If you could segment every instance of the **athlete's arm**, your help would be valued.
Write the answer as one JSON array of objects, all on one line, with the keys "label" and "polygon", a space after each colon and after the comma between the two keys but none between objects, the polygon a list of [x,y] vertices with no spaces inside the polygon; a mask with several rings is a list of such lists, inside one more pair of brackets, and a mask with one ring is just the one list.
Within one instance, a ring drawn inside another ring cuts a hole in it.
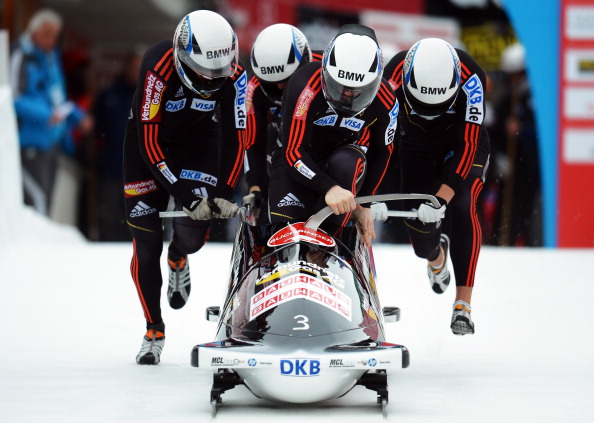
[{"label": "athlete's arm", "polygon": [[161,183],[175,198],[179,199],[186,208],[190,208],[196,197],[189,187],[174,175],[179,175],[174,161],[168,154],[167,150],[163,144],[161,137],[163,122],[163,96],[167,89],[168,81],[175,72],[173,62],[173,53],[170,42],[163,42],[146,52],[142,62],[137,87],[137,93],[133,107],[132,114],[137,123],[140,153],[154,175]]},{"label": "athlete's arm", "polygon": [[322,97],[320,79],[321,67],[319,62],[312,62],[300,69],[291,77],[283,95],[282,116],[282,129],[283,157],[289,167],[291,176],[297,181],[322,195],[326,194],[336,183],[333,179],[323,172],[311,157],[308,150],[309,145],[316,142],[323,142],[323,140],[315,140],[313,136],[313,117],[310,108]]},{"label": "athlete's arm", "polygon": [[452,158],[448,161],[443,174],[443,182],[455,192],[470,173],[475,160],[479,139],[483,130],[483,124],[485,116],[485,104],[486,74],[474,60],[465,52],[457,50],[460,57],[462,74],[461,87],[456,104],[456,140]]},{"label": "athlete's arm", "polygon": [[267,150],[267,116],[268,114],[266,98],[261,88],[259,79],[254,75],[248,85],[246,105],[248,119],[246,133],[246,158],[244,166],[246,181],[248,187],[262,187],[266,185],[268,179],[266,158]]},{"label": "athlete's arm", "polygon": [[387,171],[389,162],[395,145],[394,141],[397,128],[397,121],[399,110],[399,104],[394,93],[385,79],[381,84],[376,98],[372,104],[373,110],[377,112],[376,120],[368,127],[364,129],[358,144],[368,147],[367,156],[367,173],[363,185],[358,194],[359,196],[372,195],[376,193]]},{"label": "athlete's arm", "polygon": [[221,116],[222,144],[220,150],[221,154],[220,161],[220,169],[217,186],[217,196],[230,200],[242,171],[245,149],[245,142],[247,122],[246,99],[248,80],[246,71],[240,63],[235,74],[229,77],[221,89],[223,90],[220,106]]}]

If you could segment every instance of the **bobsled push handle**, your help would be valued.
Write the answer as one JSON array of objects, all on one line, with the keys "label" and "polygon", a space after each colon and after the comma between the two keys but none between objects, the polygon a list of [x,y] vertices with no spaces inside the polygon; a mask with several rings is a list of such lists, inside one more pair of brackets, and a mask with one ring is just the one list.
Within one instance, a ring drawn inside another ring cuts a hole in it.
[{"label": "bobsled push handle", "polygon": [[182,210],[178,211],[165,211],[159,212],[159,217],[164,218],[186,217],[189,216]]},{"label": "bobsled push handle", "polygon": [[[424,194],[400,194],[394,193],[392,194],[384,194],[358,197],[354,198],[357,204],[363,204],[375,202],[402,200],[427,200],[437,208],[440,207],[439,201],[432,195]],[[325,219],[332,214],[331,208],[326,206],[314,215],[306,222],[305,227],[316,230]],[[408,211],[388,210],[388,216],[393,217],[417,218],[417,211]]]},{"label": "bobsled push handle", "polygon": [[[159,217],[164,218],[189,217],[188,216],[188,214],[182,210],[178,211],[165,211],[159,212]],[[239,210],[238,215],[244,216],[246,213],[246,208],[244,207],[240,207]]]}]

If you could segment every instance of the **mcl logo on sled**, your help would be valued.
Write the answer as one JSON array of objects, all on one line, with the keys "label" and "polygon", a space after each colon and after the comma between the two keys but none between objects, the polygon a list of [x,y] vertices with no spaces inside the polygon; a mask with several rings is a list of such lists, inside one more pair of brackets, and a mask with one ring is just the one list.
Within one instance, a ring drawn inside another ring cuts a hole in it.
[{"label": "mcl logo on sled", "polygon": [[320,371],[320,360],[304,359],[281,359],[280,364],[281,375],[287,376],[308,377],[315,376],[319,375]]}]

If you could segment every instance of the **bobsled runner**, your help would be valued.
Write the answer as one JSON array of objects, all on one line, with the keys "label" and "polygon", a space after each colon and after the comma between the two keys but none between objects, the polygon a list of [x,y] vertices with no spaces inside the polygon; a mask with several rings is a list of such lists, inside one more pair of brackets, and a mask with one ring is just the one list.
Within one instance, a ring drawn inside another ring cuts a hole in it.
[{"label": "bobsled runner", "polygon": [[[191,366],[213,370],[213,382],[210,397],[214,417],[224,392],[242,384],[258,398],[291,403],[314,403],[343,396],[358,384],[375,392],[384,412],[388,399],[387,371],[409,367],[410,351],[404,346],[385,340],[385,322],[399,321],[400,311],[397,307],[381,307],[376,286],[376,275],[372,250],[362,243],[357,225],[346,226],[337,237],[330,235],[319,227],[331,212],[327,206],[305,222],[288,222],[257,226],[248,225],[244,218],[239,219],[232,255],[228,289],[222,306],[207,308],[207,320],[219,322],[214,341],[197,345],[192,349]],[[357,198],[357,203],[410,199],[425,199],[438,204],[434,197],[420,194],[387,194]],[[389,216],[415,217],[416,211],[406,212],[390,211]]]}]

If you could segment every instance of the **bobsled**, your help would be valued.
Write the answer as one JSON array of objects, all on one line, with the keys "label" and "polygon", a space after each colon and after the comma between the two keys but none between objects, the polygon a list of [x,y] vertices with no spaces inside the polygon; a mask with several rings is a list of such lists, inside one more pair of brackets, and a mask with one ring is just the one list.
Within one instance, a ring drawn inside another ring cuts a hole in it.
[{"label": "bobsled", "polygon": [[[214,341],[196,345],[191,352],[191,366],[213,371],[213,382],[210,398],[214,414],[225,392],[241,384],[258,398],[289,403],[313,403],[341,397],[359,384],[375,392],[377,401],[384,409],[388,401],[387,371],[409,367],[410,353],[406,347],[386,340],[385,323],[399,321],[400,311],[397,307],[382,307],[378,295],[376,273],[372,250],[363,243],[357,225],[346,226],[336,237],[319,228],[331,211],[327,206],[305,222],[289,222],[252,226],[243,218],[239,219],[232,253],[228,288],[222,306],[207,307],[207,320],[218,322]],[[437,202],[434,197],[418,194],[388,194],[357,198],[357,203],[409,199],[425,199]],[[416,211],[406,212],[390,211],[388,215],[415,218]]]}]

